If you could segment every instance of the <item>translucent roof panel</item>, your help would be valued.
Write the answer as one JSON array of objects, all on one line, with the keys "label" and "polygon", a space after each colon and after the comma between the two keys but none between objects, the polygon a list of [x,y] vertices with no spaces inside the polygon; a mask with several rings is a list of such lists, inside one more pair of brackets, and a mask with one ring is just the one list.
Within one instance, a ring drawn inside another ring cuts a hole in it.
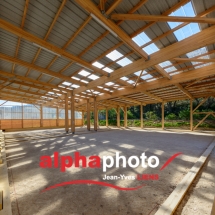
[{"label": "translucent roof panel", "polygon": [[142,76],[141,79],[146,80],[150,78],[152,78],[154,77],[149,74],[146,75]]},{"label": "translucent roof panel", "polygon": [[68,82],[64,82],[61,84],[68,86],[70,86],[72,84]]},{"label": "translucent roof panel", "polygon": [[109,73],[113,72],[113,70],[108,67],[105,67],[103,70]]},{"label": "translucent roof panel", "polygon": [[132,80],[128,80],[130,81],[126,81],[131,84],[136,83]]},{"label": "translucent roof panel", "polygon": [[[202,47],[202,48],[195,50],[186,54],[188,58],[194,58],[204,54],[208,53],[208,51],[206,47]],[[204,66],[210,65],[212,63],[207,63],[197,66],[195,66],[196,70],[198,68],[200,68]],[[198,58],[203,59],[209,59],[209,55],[205,55],[203,56]],[[199,64],[199,62],[190,62],[194,65]]]},{"label": "translucent roof panel", "polygon": [[118,64],[122,66],[122,67],[127,65],[131,63],[132,63],[132,61],[126,57],[116,62]]},{"label": "translucent roof panel", "polygon": [[[139,46],[142,46],[147,43],[151,41],[151,39],[143,32],[139,34],[135,37],[131,39]],[[144,51],[149,55],[153,53],[158,51],[160,49],[153,43],[143,48]]]},{"label": "translucent roof panel", "polygon": [[167,73],[177,70],[173,65],[172,67],[171,65],[173,64],[169,61],[166,61],[159,64],[162,68],[169,66],[171,66],[171,67],[166,68],[164,69]]},{"label": "translucent roof panel", "polygon": [[143,48],[144,51],[149,55],[154,53],[158,51],[160,49],[153,43]]},{"label": "translucent roof panel", "polygon": [[78,74],[85,77],[91,74],[85,70],[81,70]]},{"label": "translucent roof panel", "polygon": [[139,46],[141,46],[151,41],[151,39],[143,32],[132,38],[132,40]]},{"label": "translucent roof panel", "polygon": [[107,83],[104,84],[110,86],[113,85],[115,84],[113,82],[109,82]]},{"label": "translucent roof panel", "polygon": [[98,79],[100,77],[98,76],[97,76],[93,74],[91,75],[87,78],[94,80]]},{"label": "translucent roof panel", "polygon": [[[201,31],[198,24],[196,23],[191,23],[175,31],[174,34],[176,37],[178,41],[180,41],[193,35]],[[186,4],[170,14],[170,16],[176,16],[191,17],[195,17],[196,15],[195,13],[191,2],[190,2]],[[183,23],[177,22],[168,22],[169,25],[172,30],[174,28]]]},{"label": "translucent roof panel", "polygon": [[129,79],[126,77],[121,77],[120,79],[125,81]]},{"label": "translucent roof panel", "polygon": [[70,86],[73,88],[77,88],[81,86],[74,84]]},{"label": "translucent roof panel", "polygon": [[137,76],[139,76],[141,73],[141,71],[143,76],[145,74],[148,73],[144,70],[142,73],[141,69],[140,71],[133,73]]},{"label": "translucent roof panel", "polygon": [[71,78],[76,80],[80,80],[81,79],[74,76],[71,77]]},{"label": "translucent roof panel", "polygon": [[107,57],[113,61],[114,61],[122,57],[123,55],[121,53],[116,50],[113,51],[106,55],[106,57]]},{"label": "translucent roof panel", "polygon": [[98,68],[100,68],[104,67],[104,65],[96,61],[96,63],[95,61],[92,65]]}]

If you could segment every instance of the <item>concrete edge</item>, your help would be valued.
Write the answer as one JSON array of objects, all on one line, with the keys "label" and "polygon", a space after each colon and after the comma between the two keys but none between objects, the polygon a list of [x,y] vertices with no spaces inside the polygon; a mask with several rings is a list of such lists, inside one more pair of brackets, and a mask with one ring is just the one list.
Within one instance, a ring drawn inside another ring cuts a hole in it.
[{"label": "concrete edge", "polygon": [[0,215],[12,215],[11,203],[10,196],[10,189],[9,184],[8,171],[6,159],[6,153],[5,148],[4,135],[2,131],[0,131],[0,144],[2,149],[1,150],[1,154],[3,162],[4,163],[0,164],[0,191],[4,192],[3,193],[3,210],[0,210]]}]

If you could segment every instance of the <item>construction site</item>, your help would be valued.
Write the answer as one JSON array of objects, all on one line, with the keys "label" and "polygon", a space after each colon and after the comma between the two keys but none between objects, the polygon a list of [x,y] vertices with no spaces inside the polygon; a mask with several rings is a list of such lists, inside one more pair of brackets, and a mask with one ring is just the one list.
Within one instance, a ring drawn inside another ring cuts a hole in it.
[{"label": "construction site", "polygon": [[208,0],[23,0],[0,0],[0,215],[173,215],[215,215],[215,35],[215,1]]}]

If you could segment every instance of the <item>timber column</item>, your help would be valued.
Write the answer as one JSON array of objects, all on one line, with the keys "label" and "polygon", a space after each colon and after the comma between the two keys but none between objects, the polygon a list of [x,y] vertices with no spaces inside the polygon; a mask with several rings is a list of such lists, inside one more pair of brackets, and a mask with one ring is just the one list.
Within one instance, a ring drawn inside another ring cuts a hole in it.
[{"label": "timber column", "polygon": [[120,127],[120,108],[121,107],[117,106],[117,127]]},{"label": "timber column", "polygon": [[125,105],[124,110],[124,127],[127,127],[127,107]]},{"label": "timber column", "polygon": [[68,117],[68,95],[66,92],[65,97],[65,130],[67,134],[69,130]]},{"label": "timber column", "polygon": [[44,106],[40,105],[40,127],[43,127],[43,107]]},{"label": "timber column", "polygon": [[98,123],[97,125],[98,121],[98,113],[97,108],[96,97],[94,97],[94,130],[97,131],[97,129]]},{"label": "timber column", "polygon": [[70,99],[71,103],[70,102],[71,109],[71,131],[74,135],[75,131],[75,102],[73,92],[72,90],[71,95],[71,101]]},{"label": "timber column", "polygon": [[87,130],[90,131],[90,103],[88,98],[87,103]]},{"label": "timber column", "polygon": [[59,107],[57,107],[56,110],[56,126],[59,127]]},{"label": "timber column", "polygon": [[164,124],[164,102],[162,102],[162,127],[163,131],[165,127]]},{"label": "timber column", "polygon": [[141,102],[140,109],[140,119],[141,125],[141,129],[143,129],[143,108],[144,108]]},{"label": "timber column", "polygon": [[106,127],[108,127],[108,109],[106,107]]},{"label": "timber column", "polygon": [[190,130],[193,131],[193,100],[190,100]]}]

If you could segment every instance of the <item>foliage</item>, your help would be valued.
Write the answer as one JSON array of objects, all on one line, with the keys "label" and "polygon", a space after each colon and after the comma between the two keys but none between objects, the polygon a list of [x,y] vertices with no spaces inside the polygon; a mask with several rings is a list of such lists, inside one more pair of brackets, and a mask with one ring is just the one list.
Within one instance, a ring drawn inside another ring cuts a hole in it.
[{"label": "foliage", "polygon": [[148,113],[147,111],[145,115],[147,119],[153,120],[157,120],[158,118],[158,117],[155,112],[151,111],[148,111]]},{"label": "foliage", "polygon": [[173,113],[168,114],[165,118],[167,120],[176,120],[177,118],[177,116]]}]

